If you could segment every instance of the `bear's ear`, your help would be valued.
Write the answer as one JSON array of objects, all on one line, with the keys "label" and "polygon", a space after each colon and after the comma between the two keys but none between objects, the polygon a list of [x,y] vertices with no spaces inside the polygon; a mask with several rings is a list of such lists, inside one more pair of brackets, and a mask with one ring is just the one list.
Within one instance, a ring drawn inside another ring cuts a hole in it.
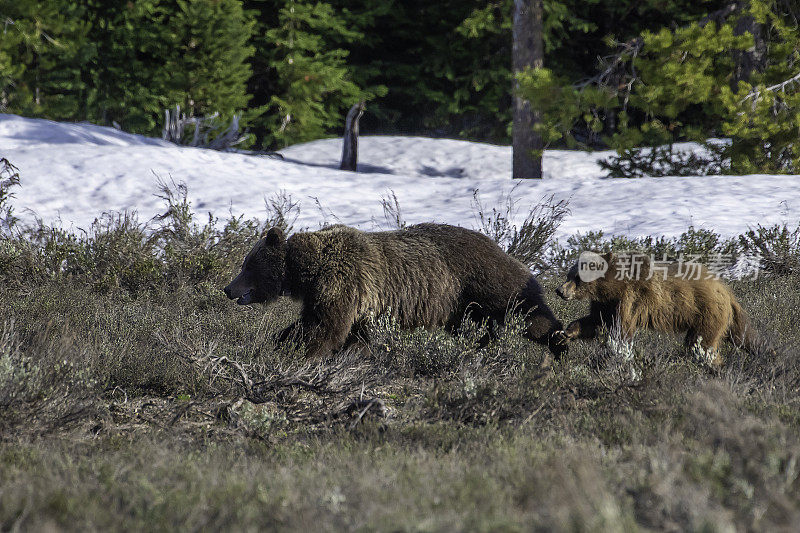
[{"label": "bear's ear", "polygon": [[606,262],[610,264],[612,262],[613,254],[610,252],[606,252],[608,253],[601,254],[601,256]]},{"label": "bear's ear", "polygon": [[282,229],[276,226],[274,226],[264,233],[262,235],[265,240],[265,243],[268,245],[274,246],[282,243],[285,239],[284,233]]}]

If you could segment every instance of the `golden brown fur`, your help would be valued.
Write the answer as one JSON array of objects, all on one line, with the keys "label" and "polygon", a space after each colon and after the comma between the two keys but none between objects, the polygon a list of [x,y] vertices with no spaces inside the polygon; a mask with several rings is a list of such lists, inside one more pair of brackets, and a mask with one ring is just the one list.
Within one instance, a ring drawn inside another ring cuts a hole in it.
[{"label": "golden brown fur", "polygon": [[286,292],[304,303],[301,319],[280,336],[285,339],[301,331],[310,355],[324,355],[342,347],[366,318],[388,313],[403,327],[457,327],[465,316],[478,320],[502,321],[509,310],[517,310],[527,315],[527,336],[559,353],[565,349],[551,342],[552,334],[563,327],[546,304],[541,288],[526,266],[505,253],[488,237],[468,229],[438,224],[420,224],[402,230],[368,233],[340,225],[313,232],[296,233],[286,240],[279,229],[273,228],[253,249],[245,260],[241,274],[225,289],[226,294],[244,304],[268,301]]},{"label": "golden brown fur", "polygon": [[579,338],[594,338],[602,326],[609,328],[618,323],[623,336],[630,339],[638,329],[649,329],[670,333],[686,332],[685,345],[690,349],[698,343],[713,356],[713,364],[720,367],[722,360],[718,350],[720,341],[726,338],[750,351],[755,349],[756,340],[751,332],[746,315],[729,288],[721,281],[711,276],[701,267],[685,277],[680,277],[677,264],[673,264],[665,271],[656,266],[651,269],[650,261],[645,258],[637,275],[631,279],[630,272],[625,268],[620,269],[620,256],[602,255],[610,267],[603,276],[595,281],[585,282],[579,277],[577,263],[569,272],[566,281],[556,292],[565,299],[591,300],[590,315],[571,322],[562,335],[564,341]]}]

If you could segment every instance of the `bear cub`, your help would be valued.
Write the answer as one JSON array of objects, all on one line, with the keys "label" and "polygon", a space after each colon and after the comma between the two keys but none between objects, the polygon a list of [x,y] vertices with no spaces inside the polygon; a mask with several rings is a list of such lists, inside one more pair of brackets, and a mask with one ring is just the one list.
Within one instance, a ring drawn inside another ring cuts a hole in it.
[{"label": "bear cub", "polygon": [[694,263],[695,270],[682,272],[677,262],[662,266],[654,265],[647,257],[637,254],[590,254],[588,262],[605,262],[607,269],[603,274],[595,269],[596,274],[586,267],[582,271],[580,261],[569,270],[566,281],[555,292],[565,300],[587,300],[591,301],[589,315],[574,321],[564,331],[557,334],[563,343],[576,339],[588,339],[596,337],[602,326],[608,329],[618,325],[624,338],[631,339],[636,330],[646,328],[668,333],[686,333],[685,344],[688,350],[699,344],[706,352],[713,367],[721,367],[723,362],[718,350],[720,341],[726,339],[751,352],[758,349],[759,340],[751,329],[746,315],[728,286],[708,274],[706,269]]}]

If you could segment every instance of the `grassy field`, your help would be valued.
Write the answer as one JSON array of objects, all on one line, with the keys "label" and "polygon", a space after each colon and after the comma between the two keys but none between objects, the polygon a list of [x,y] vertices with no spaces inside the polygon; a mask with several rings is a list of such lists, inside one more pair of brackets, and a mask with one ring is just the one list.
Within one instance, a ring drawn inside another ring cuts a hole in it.
[{"label": "grassy field", "polygon": [[[275,346],[272,336],[298,313],[296,304],[284,299],[271,306],[237,307],[220,292],[262,226],[276,222],[231,221],[222,227],[194,224],[179,197],[171,198],[169,217],[147,229],[125,216],[103,220],[88,234],[70,234],[43,227],[6,232],[0,243],[0,460],[0,530],[289,530],[496,531],[567,530],[583,531],[688,530],[716,531],[789,529],[800,522],[800,399],[797,351],[800,341],[800,279],[790,266],[732,286],[755,323],[777,348],[778,355],[750,355],[728,347],[726,369],[716,375],[683,351],[681,339],[646,332],[636,336],[632,361],[606,343],[578,343],[549,371],[540,370],[542,350],[521,338],[516,320],[506,324],[496,342],[477,350],[475,329],[454,337],[441,332],[401,331],[379,316],[372,329],[368,349],[313,362],[304,361],[293,346]],[[586,304],[560,302],[553,291],[563,273],[555,266],[542,279],[555,312],[566,322],[581,315]],[[784,253],[781,265],[796,251],[785,236],[769,234],[762,244]],[[733,245],[704,235],[707,250]],[[596,248],[629,245],[596,239]],[[698,238],[696,233],[684,238],[684,249]]]}]

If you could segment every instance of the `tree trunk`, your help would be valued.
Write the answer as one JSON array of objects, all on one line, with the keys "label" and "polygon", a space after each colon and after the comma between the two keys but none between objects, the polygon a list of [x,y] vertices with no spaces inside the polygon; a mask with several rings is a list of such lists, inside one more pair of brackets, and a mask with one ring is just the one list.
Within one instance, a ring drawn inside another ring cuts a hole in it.
[{"label": "tree trunk", "polygon": [[542,159],[543,141],[540,135],[533,130],[533,126],[541,121],[540,113],[532,110],[529,102],[518,95],[518,82],[515,75],[528,67],[539,68],[543,67],[544,54],[543,33],[543,0],[514,0],[513,29],[513,101],[513,129],[512,134],[513,156],[512,178],[542,178]]},{"label": "tree trunk", "polygon": [[731,81],[731,86],[734,92],[738,92],[738,85],[739,81],[749,82],[753,72],[762,73],[766,67],[767,51],[767,46],[764,34],[764,28],[762,24],[757,23],[753,16],[748,14],[739,19],[734,29],[734,35],[742,35],[749,32],[753,37],[754,43],[753,47],[747,50],[738,50],[733,53],[735,66],[734,75]]},{"label": "tree trunk", "polygon": [[343,149],[340,170],[357,171],[357,166],[358,150],[359,120],[363,113],[365,108],[365,103],[362,101],[352,106],[347,115],[346,119],[343,143]]}]

